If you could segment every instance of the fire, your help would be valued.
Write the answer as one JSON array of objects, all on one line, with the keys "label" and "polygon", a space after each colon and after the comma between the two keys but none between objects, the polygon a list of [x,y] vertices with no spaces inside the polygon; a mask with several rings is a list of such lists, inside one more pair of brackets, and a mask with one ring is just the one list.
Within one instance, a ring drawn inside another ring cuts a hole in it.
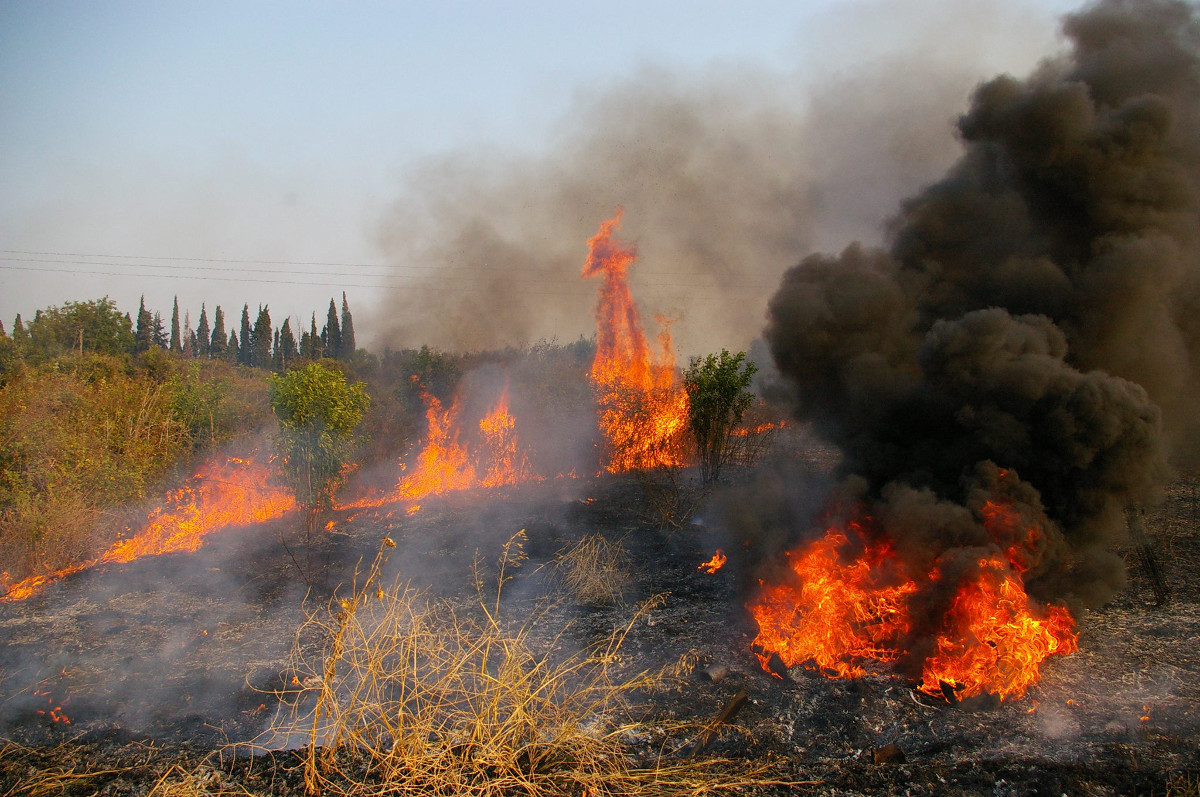
[{"label": "fire", "polygon": [[664,325],[659,337],[659,355],[653,356],[632,297],[627,272],[636,259],[636,248],[612,237],[623,215],[619,209],[588,242],[589,252],[581,273],[583,278],[602,277],[596,310],[597,350],[590,372],[600,405],[600,425],[607,441],[607,470],[614,473],[637,469],[683,466],[687,462],[676,441],[688,423],[688,400],[677,375],[669,325]]},{"label": "fire", "polygon": [[425,447],[418,456],[415,469],[400,481],[393,496],[393,500],[417,501],[431,494],[440,494],[450,491],[467,489],[477,484],[475,469],[469,460],[466,450],[459,441],[458,417],[460,413],[460,406],[457,400],[446,410],[436,397],[428,393],[423,393],[427,408],[428,437]]},{"label": "fire", "polygon": [[528,481],[532,478],[532,470],[527,458],[519,448],[515,430],[515,420],[509,412],[509,401],[508,388],[506,384],[497,404],[479,423],[490,458],[490,463],[481,482],[482,487],[495,487],[515,484]]},{"label": "fire", "polygon": [[[916,595],[942,589],[945,576],[936,567],[920,580],[907,573],[885,536],[870,527],[869,520],[830,527],[821,539],[788,554],[790,571],[785,582],[762,586],[760,594],[748,606],[760,629],[752,645],[765,670],[773,653],[788,666],[803,665],[832,677],[861,677],[870,662],[892,662],[911,653],[907,648],[913,627],[911,602]],[[958,583],[938,625],[931,650],[923,662],[919,689],[931,695],[964,699],[988,692],[1002,700],[1019,698],[1038,681],[1041,663],[1049,656],[1070,654],[1078,648],[1073,619],[1064,607],[1038,605],[1025,593],[1023,575],[1037,561],[1043,534],[1036,526],[1024,526],[1011,504],[993,500],[980,510],[984,525],[1003,552],[979,558],[974,569]]]},{"label": "fire", "polygon": [[49,574],[30,577],[12,586],[4,596],[5,601],[28,598],[46,584],[76,572],[98,565],[129,562],[138,558],[182,551],[195,551],[201,546],[206,535],[226,528],[250,525],[278,518],[295,507],[294,495],[285,488],[272,484],[272,470],[250,459],[231,457],[223,461],[212,461],[201,466],[184,486],[167,495],[161,506],[153,510],[137,534],[118,541],[96,559]]},{"label": "fire", "polygon": [[428,496],[483,487],[498,487],[539,480],[517,438],[515,418],[510,414],[508,389],[506,385],[494,406],[478,423],[480,444],[468,447],[463,441],[462,409],[457,397],[448,409],[432,394],[423,392],[428,429],[427,440],[412,469],[401,478],[392,492],[382,498],[366,498],[340,505],[339,509],[378,507],[388,503],[410,502],[405,514],[414,515],[420,510],[419,501]]},{"label": "fire", "polygon": [[703,563],[696,568],[699,570],[703,570],[710,574],[714,574],[724,566],[727,561],[727,557],[722,549],[717,549],[713,557],[709,560]]},{"label": "fire", "polygon": [[859,677],[865,674],[862,660],[893,661],[900,655],[899,642],[910,627],[906,607],[907,597],[916,591],[916,585],[893,569],[890,545],[868,543],[862,525],[850,522],[845,528],[834,527],[803,551],[788,553],[790,572],[787,582],[765,587],[749,608],[760,629],[752,644],[765,670],[771,653],[776,653],[787,667],[802,664],[833,677]]},{"label": "fire", "polygon": [[948,684],[961,699],[987,692],[1004,699],[1020,697],[1038,680],[1040,663],[1051,654],[1072,654],[1077,648],[1077,638],[1073,631],[1074,621],[1064,607],[1048,606],[1043,613],[1032,608],[1020,577],[1001,556],[979,559],[979,576],[962,584],[955,596],[936,641],[935,651],[925,662],[920,690],[933,695],[942,694],[942,683]]}]

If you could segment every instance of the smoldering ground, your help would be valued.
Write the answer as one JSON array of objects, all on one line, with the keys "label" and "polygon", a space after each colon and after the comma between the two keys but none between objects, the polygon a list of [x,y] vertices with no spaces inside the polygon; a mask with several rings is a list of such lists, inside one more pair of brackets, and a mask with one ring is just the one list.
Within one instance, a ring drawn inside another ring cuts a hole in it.
[{"label": "smoldering ground", "polygon": [[[1196,438],[1200,233],[1197,157],[1200,152],[1200,24],[1194,6],[1166,0],[1108,0],[1066,17],[1062,27],[1071,49],[1022,78],[1004,75],[979,85],[957,125],[964,153],[942,178],[900,205],[883,249],[852,244],[838,256],[814,255],[788,271],[770,302],[765,335],[776,363],[796,393],[796,411],[843,449],[846,486],[920,573],[935,559],[943,572],[1002,544],[984,526],[979,496],[1000,496],[1043,534],[1029,562],[1028,588],[1037,598],[1095,605],[1122,587],[1125,567],[1112,551],[1124,538],[1123,508],[1155,501],[1168,472],[1168,456],[1187,461]],[[774,528],[794,538],[811,519],[794,517]]]}]

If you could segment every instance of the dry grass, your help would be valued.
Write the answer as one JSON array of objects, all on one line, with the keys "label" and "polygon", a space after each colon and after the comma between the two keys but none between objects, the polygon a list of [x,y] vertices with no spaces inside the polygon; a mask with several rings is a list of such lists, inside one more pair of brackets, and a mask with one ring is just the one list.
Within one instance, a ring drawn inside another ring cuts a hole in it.
[{"label": "dry grass", "polygon": [[1196,797],[1200,796],[1200,776],[1192,774],[1180,774],[1169,777],[1167,782],[1166,797]]},{"label": "dry grass", "polygon": [[631,582],[628,557],[620,542],[612,542],[598,534],[591,534],[567,546],[556,555],[554,562],[554,570],[557,579],[580,605],[606,605],[618,602]]},{"label": "dry grass", "polygon": [[[0,797],[48,797],[52,795],[62,795],[95,793],[99,784],[124,771],[116,769],[89,770],[66,754],[57,754],[66,747],[37,750],[6,740],[0,740],[0,789]],[[20,776],[10,781],[9,775],[20,771]]]},{"label": "dry grass", "polygon": [[146,797],[253,797],[251,793],[240,787],[228,784],[218,770],[202,765],[189,770],[175,763],[167,770],[148,793]]},{"label": "dry grass", "polygon": [[466,609],[430,598],[403,585],[385,586],[378,581],[386,546],[350,596],[334,601],[329,612],[311,616],[304,633],[320,632],[327,641],[318,656],[298,657],[296,681],[298,692],[293,714],[276,725],[271,743],[305,748],[304,781],[310,794],[351,795],[591,795],[697,795],[742,788],[756,781],[759,771],[730,774],[731,762],[693,759],[670,751],[685,749],[702,727],[652,723],[634,718],[638,699],[663,685],[666,673],[630,671],[620,652],[627,634],[649,607],[639,609],[607,639],[583,651],[572,650],[562,633],[547,635],[548,615],[541,609],[516,624],[501,616],[501,593],[522,557],[520,534],[508,543],[492,580],[476,576],[478,600]]}]

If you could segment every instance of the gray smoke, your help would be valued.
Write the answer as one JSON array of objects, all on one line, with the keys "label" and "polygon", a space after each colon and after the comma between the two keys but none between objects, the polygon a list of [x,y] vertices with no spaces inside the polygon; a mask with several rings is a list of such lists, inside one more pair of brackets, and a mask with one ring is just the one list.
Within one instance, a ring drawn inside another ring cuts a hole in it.
[{"label": "gray smoke", "polygon": [[[815,247],[876,235],[886,213],[949,166],[959,150],[952,134],[953,118],[978,80],[995,70],[992,62],[1030,62],[1046,45],[1044,20],[1007,2],[912,2],[872,4],[859,10],[882,27],[909,33],[904,53],[883,52],[856,16],[824,36],[812,32],[807,50],[812,60],[789,74],[727,63],[698,74],[647,67],[614,84],[583,89],[547,140],[530,143],[537,153],[522,155],[487,147],[428,160],[404,176],[399,196],[378,230],[399,287],[386,297],[370,326],[383,330],[381,345],[478,349],[592,334],[595,286],[579,279],[588,239],[618,205],[625,209],[621,238],[636,242],[640,257],[630,276],[644,318],[670,315],[679,350],[685,355],[745,345],[761,331],[763,304],[785,269]],[[947,29],[964,37],[971,29],[991,46],[948,50],[938,45]]]},{"label": "gray smoke", "polygon": [[843,448],[850,482],[906,558],[953,573],[953,561],[973,562],[979,550],[1000,545],[982,528],[981,503],[1000,496],[1046,532],[1030,556],[1029,588],[1039,597],[1092,603],[1106,599],[1123,581],[1123,566],[1110,549],[1124,534],[1123,507],[1153,501],[1167,472],[1167,453],[1183,456],[1196,446],[1200,315],[1200,23],[1192,6],[1175,0],[1107,0],[1066,18],[1062,29],[1073,47],[1023,79],[1003,75],[979,86],[958,125],[965,152],[945,177],[903,204],[890,229],[887,249],[853,245],[837,256],[811,256],[789,271],[771,301],[766,336],[776,363],[796,389],[797,411]]}]

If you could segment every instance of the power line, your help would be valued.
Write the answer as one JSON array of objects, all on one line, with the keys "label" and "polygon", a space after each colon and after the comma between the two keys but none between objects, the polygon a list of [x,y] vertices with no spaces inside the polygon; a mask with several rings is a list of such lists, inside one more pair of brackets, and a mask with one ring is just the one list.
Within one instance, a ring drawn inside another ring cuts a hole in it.
[{"label": "power line", "polygon": [[[307,285],[323,287],[342,287],[415,290],[441,292],[489,293],[494,289],[489,285],[453,285],[449,281],[467,279],[453,276],[439,280],[440,284],[399,284],[396,280],[426,279],[429,275],[379,274],[344,274],[336,272],[304,272],[303,277],[319,276],[337,278],[338,282],[321,282],[310,279],[270,279],[247,274],[290,275],[287,271],[213,266],[203,267],[113,262],[47,260],[31,258],[0,258],[0,269],[46,273],[63,273],[118,277],[201,280],[246,283]],[[716,291],[723,295],[752,293],[759,294],[771,288],[743,283],[735,287],[663,282],[639,284],[643,288],[687,289],[691,291]],[[153,274],[155,273],[53,267],[77,265],[96,266],[104,268],[152,269],[186,273]],[[530,295],[569,296],[592,296],[592,291],[547,291],[525,290]],[[512,284],[545,284],[545,278],[530,276],[511,280]],[[364,277],[393,280],[383,283],[346,282]],[[234,272],[239,276],[217,276],[195,273],[199,271]],[[32,265],[12,265],[12,263],[27,263]]]},{"label": "power line", "polygon": [[[251,265],[312,266],[343,268],[406,269],[433,272],[451,269],[456,270],[513,272],[512,268],[505,266],[443,264],[437,265],[362,263],[353,262],[218,258],[208,258],[177,256],[114,255],[98,253],[85,253],[0,249],[0,255],[28,255],[37,257],[102,258],[109,260],[130,260],[233,264],[239,266]],[[183,268],[179,266],[158,265],[151,263],[125,263],[47,260],[4,257],[4,261],[70,263],[78,262],[91,265],[120,265],[130,267]],[[693,272],[642,270],[636,273],[643,277],[682,277],[693,280],[697,275]],[[338,272],[309,272],[332,276],[339,276]],[[266,273],[284,273],[276,270],[250,269]],[[757,284],[773,289],[777,282]],[[228,270],[213,266],[203,267],[212,270]]]}]

